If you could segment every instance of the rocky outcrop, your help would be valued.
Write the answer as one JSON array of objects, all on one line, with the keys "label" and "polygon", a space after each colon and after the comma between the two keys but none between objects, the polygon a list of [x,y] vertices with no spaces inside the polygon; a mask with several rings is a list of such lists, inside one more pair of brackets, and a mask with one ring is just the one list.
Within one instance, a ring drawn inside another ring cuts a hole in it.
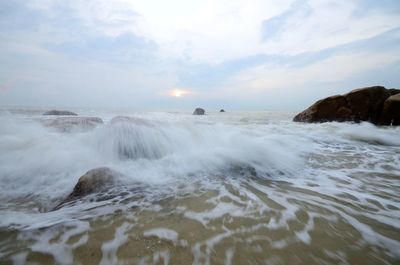
[{"label": "rocky outcrop", "polygon": [[193,113],[193,115],[204,115],[205,114],[205,110],[201,108],[196,108]]},{"label": "rocky outcrop", "polygon": [[222,109],[218,112],[226,112],[224,111],[226,110]]},{"label": "rocky outcrop", "polygon": [[387,89],[381,86],[373,86],[375,87],[360,88],[352,91],[344,95],[338,95],[329,97],[318,101],[308,108],[294,117],[294,121],[301,122],[325,122],[334,121],[343,122],[347,121],[356,122],[367,121],[379,125],[390,125],[396,123],[391,121],[396,119],[396,108],[397,110],[396,95],[399,95],[400,90],[396,89]]},{"label": "rocky outcrop", "polygon": [[99,125],[100,125],[104,124],[102,119],[97,117],[57,117],[59,118],[54,118],[41,120],[41,122],[44,126],[53,128],[61,132],[87,131],[92,129]]},{"label": "rocky outcrop", "polygon": [[348,121],[354,119],[351,109],[350,109],[344,96],[336,95],[320,100],[315,103],[310,107],[304,111],[300,113],[294,117],[294,121],[307,122],[317,122],[340,121]]},{"label": "rocky outcrop", "polygon": [[109,168],[105,167],[100,167],[102,168],[97,168],[90,170],[80,177],[78,181],[73,190],[68,197],[59,204],[54,210],[61,208],[64,204],[84,197],[90,194],[100,192],[105,190],[117,182],[119,177],[123,175]]},{"label": "rocky outcrop", "polygon": [[380,113],[384,102],[390,95],[389,91],[383,87],[377,86],[376,87],[372,87],[354,90],[349,93],[345,95],[347,102],[354,116],[354,121],[357,122],[364,121],[368,121],[374,123],[378,123],[380,117]]},{"label": "rocky outcrop", "polygon": [[51,111],[44,112],[43,115],[51,115],[68,116],[77,116],[79,115],[75,113],[70,111],[60,110],[49,110]]}]

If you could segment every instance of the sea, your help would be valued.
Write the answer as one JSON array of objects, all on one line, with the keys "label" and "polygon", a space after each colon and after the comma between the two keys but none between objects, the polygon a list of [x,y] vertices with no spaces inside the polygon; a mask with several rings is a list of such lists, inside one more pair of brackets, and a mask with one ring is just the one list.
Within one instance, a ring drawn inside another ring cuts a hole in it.
[{"label": "sea", "polygon": [[[334,122],[310,124],[292,122],[293,112],[206,110],[206,115],[196,116],[189,110],[164,111],[74,109],[82,117],[100,117],[105,123],[91,127],[78,125],[68,129],[60,129],[60,123],[50,126],[57,116],[43,116],[44,109],[24,108],[5,108],[0,111],[0,264],[83,264],[164,264],[178,265],[199,264],[274,264],[319,264],[400,264],[400,127],[378,127],[368,123],[338,123]],[[119,173],[118,181],[107,189],[58,206],[68,197],[81,176],[88,171],[100,167],[107,167]],[[129,117],[116,122],[110,122],[117,116]]]}]

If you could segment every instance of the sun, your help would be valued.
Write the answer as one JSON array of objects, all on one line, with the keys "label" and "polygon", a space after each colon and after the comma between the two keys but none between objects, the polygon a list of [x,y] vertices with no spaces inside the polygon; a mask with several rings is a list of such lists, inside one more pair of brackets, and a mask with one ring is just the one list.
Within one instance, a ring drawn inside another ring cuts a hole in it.
[{"label": "sun", "polygon": [[172,95],[175,97],[181,97],[184,93],[184,91],[177,89],[176,89],[172,91]]},{"label": "sun", "polygon": [[165,91],[163,94],[163,95],[171,97],[180,98],[188,96],[192,96],[196,94],[195,92],[190,89],[182,88],[173,88],[173,89]]},{"label": "sun", "polygon": [[170,92],[168,94],[173,97],[181,97],[192,94],[193,93],[189,90],[179,89],[172,89],[174,90],[170,90]]}]

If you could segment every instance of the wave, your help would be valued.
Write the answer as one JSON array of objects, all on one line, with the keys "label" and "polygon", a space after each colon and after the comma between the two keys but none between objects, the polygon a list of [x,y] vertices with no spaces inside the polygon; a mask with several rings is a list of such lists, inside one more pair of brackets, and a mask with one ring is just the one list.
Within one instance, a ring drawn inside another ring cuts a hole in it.
[{"label": "wave", "polygon": [[[31,252],[51,254],[58,263],[80,260],[75,249],[83,245],[90,248],[97,244],[102,253],[101,264],[124,257],[125,250],[132,249],[127,235],[140,235],[138,249],[147,247],[149,242],[168,242],[169,246],[182,247],[177,251],[171,249],[171,261],[176,254],[180,259],[184,250],[194,257],[194,261],[210,260],[215,249],[221,249],[228,242],[244,242],[252,248],[252,242],[265,243],[264,248],[286,252],[296,246],[311,247],[317,251],[343,253],[351,248],[356,255],[367,249],[371,255],[365,256],[365,260],[398,261],[399,200],[399,127],[377,127],[367,123],[356,124],[346,123],[302,124],[284,118],[274,119],[264,113],[241,113],[196,117],[179,113],[137,113],[131,117],[112,118],[115,114],[102,115],[92,112],[88,116],[100,116],[106,123],[87,128],[84,123],[70,123],[76,127],[59,130],[51,125],[64,127],[64,123],[43,122],[44,117],[0,113],[0,227],[5,235],[0,257],[21,258],[22,264]],[[122,174],[114,184],[98,192],[76,200],[68,201],[59,208],[51,210],[68,196],[80,176],[89,170],[98,167],[109,167]],[[114,234],[114,240],[99,242],[97,235]],[[246,246],[239,250],[246,257],[254,255]],[[17,239],[7,239],[10,231],[16,232]],[[348,242],[339,248],[331,242]],[[225,252],[232,256],[236,249],[230,248]],[[338,255],[338,262],[343,261],[342,256]]]},{"label": "wave", "polygon": [[126,175],[125,182],[139,182],[159,184],[186,178],[194,178],[213,175],[243,175],[243,169],[249,169],[249,174],[272,177],[281,174],[289,175],[301,169],[303,160],[302,153],[308,145],[292,137],[283,138],[280,133],[266,126],[258,126],[256,131],[250,127],[208,122],[181,120],[165,121],[135,118],[117,118],[92,130],[73,133],[61,133],[42,126],[39,122],[27,119],[13,119],[3,116],[0,121],[2,125],[0,131],[0,178],[2,199],[12,200],[27,197],[53,201],[68,194],[76,183],[79,177],[92,168],[103,166],[108,166]]}]

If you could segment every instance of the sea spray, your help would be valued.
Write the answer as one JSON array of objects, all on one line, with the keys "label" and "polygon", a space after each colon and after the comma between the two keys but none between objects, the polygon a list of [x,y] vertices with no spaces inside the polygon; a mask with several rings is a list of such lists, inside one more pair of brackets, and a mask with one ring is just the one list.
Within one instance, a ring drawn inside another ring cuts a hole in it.
[{"label": "sea spray", "polygon": [[[138,112],[78,111],[81,115],[101,117],[106,123],[88,131],[78,130],[62,132],[43,126],[39,111],[24,111],[1,113],[0,140],[0,237],[0,261],[19,263],[97,264],[101,263],[178,264],[261,264],[266,262],[316,264],[325,263],[376,264],[391,264],[399,261],[400,235],[399,168],[400,160],[399,129],[394,127],[378,127],[365,123],[358,124],[346,123],[302,124],[290,122],[292,115],[285,113],[257,112],[231,112],[222,114],[210,112],[204,116],[195,116],[182,112]],[[71,192],[79,177],[91,169],[105,166],[122,173],[122,185],[110,187],[105,193],[92,194],[54,209]],[[116,122],[113,118],[121,114],[129,117]]]}]

